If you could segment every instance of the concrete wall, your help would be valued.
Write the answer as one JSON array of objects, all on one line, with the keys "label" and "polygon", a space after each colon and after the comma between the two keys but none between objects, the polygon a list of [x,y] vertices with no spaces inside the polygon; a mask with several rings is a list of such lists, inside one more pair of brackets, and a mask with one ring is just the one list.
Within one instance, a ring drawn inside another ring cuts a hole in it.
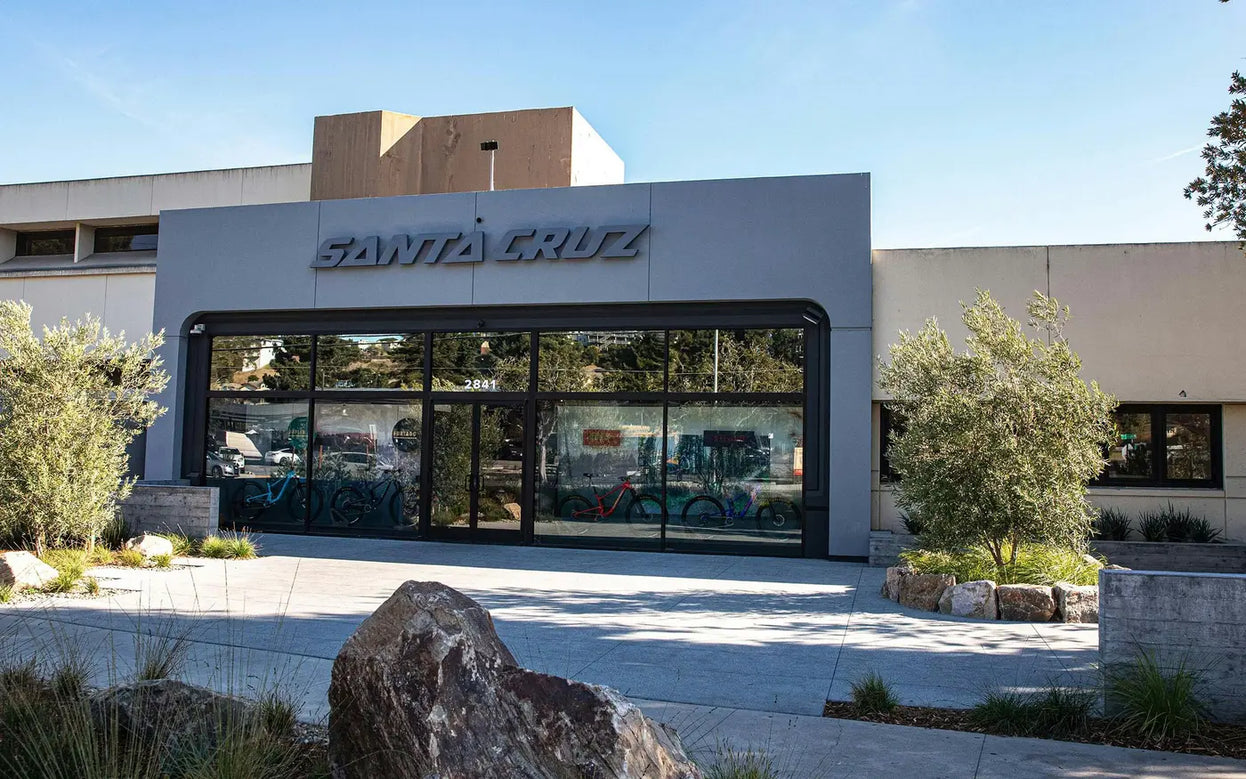
[{"label": "concrete wall", "polygon": [[219,489],[215,487],[196,487],[173,484],[149,484],[139,483],[134,486],[130,497],[121,504],[120,511],[132,534],[170,532],[175,532],[192,537],[203,537],[212,533],[217,529],[219,516]]},{"label": "concrete wall", "polygon": [[[868,555],[869,509],[869,452],[858,443],[869,434],[870,352],[869,179],[865,174],[541,189],[347,200],[164,213],[154,322],[172,335],[164,351],[167,366],[180,378],[189,324],[201,312],[440,306],[481,306],[515,304],[688,302],[772,299],[811,301],[827,313],[830,330],[830,467],[828,473],[833,555]],[[487,231],[485,256],[496,256],[491,243],[509,230],[539,225],[650,224],[634,259],[393,265],[365,268],[310,269],[309,265],[323,239],[343,235],[387,235],[478,228]],[[181,452],[182,388],[175,383],[161,400],[171,411],[149,432],[147,476],[172,479]],[[765,274],[764,297],[750,280]]]},{"label": "concrete wall", "polygon": [[[1174,669],[1181,665],[1203,672],[1205,683],[1201,693],[1215,719],[1240,722],[1246,721],[1246,575],[1104,570],[1100,572],[1099,639],[1101,666],[1109,673],[1129,666],[1141,651],[1150,653],[1163,668]],[[1106,703],[1109,713],[1114,709],[1110,696]]]},{"label": "concrete wall", "polygon": [[578,111],[572,108],[571,186],[586,186],[616,184],[624,182],[624,162]]},{"label": "concrete wall", "polygon": [[37,332],[41,327],[56,325],[63,318],[78,320],[88,313],[101,318],[104,326],[112,333],[125,332],[132,340],[151,332],[155,290],[155,274],[153,269],[147,272],[88,275],[58,275],[9,278],[0,275],[0,300],[23,300],[33,307],[32,323]]},{"label": "concrete wall", "polygon": [[[1072,317],[1066,333],[1083,362],[1083,374],[1125,403],[1223,403],[1224,489],[1093,488],[1091,502],[1135,514],[1165,507],[1169,502],[1206,516],[1228,539],[1246,541],[1246,403],[1246,362],[1228,357],[1239,352],[1241,300],[1246,299],[1246,260],[1235,242],[880,250],[873,253],[875,327],[873,333],[873,353],[884,360],[902,328],[916,332],[930,316],[936,318],[959,350],[967,333],[961,321],[961,301],[972,302],[977,288],[989,289],[1013,317],[1024,320],[1026,299],[1037,289],[1071,307]],[[879,481],[879,416],[876,402],[872,417],[872,528],[901,530],[892,489]],[[874,401],[886,399],[875,383]]]},{"label": "concrete wall", "polygon": [[207,207],[307,200],[310,194],[310,164],[287,165],[58,182],[0,185],[0,227],[32,226],[99,221],[106,223],[127,218],[157,216],[161,210],[194,207]]},{"label": "concrete wall", "polygon": [[1095,552],[1104,556],[1111,563],[1135,570],[1225,573],[1246,574],[1246,544],[1212,544],[1130,541],[1095,541],[1091,543]]}]

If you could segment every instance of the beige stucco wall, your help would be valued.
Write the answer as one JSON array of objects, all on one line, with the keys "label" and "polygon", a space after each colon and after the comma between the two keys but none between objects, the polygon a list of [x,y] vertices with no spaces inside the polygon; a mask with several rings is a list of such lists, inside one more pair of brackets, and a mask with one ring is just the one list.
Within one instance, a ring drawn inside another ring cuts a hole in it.
[{"label": "beige stucco wall", "polygon": [[32,324],[37,330],[46,325],[55,325],[63,318],[77,320],[88,314],[101,318],[105,327],[112,333],[124,332],[133,340],[149,332],[152,326],[154,302],[155,272],[140,273],[119,273],[92,275],[70,275],[5,279],[0,277],[0,300],[23,300],[32,306]]},{"label": "beige stucco wall", "polygon": [[[1204,515],[1232,539],[1246,541],[1246,361],[1237,359],[1246,324],[1241,315],[1246,294],[1246,259],[1235,242],[1196,242],[1192,243],[948,249],[880,250],[874,252],[874,351],[882,358],[901,329],[918,330],[928,317],[935,316],[960,348],[966,331],[960,321],[961,301],[972,301],[977,288],[989,289],[1014,318],[1024,318],[1024,302],[1035,289],[1050,294],[1071,308],[1072,318],[1066,333],[1083,362],[1083,373],[1124,402],[1223,403],[1224,490],[1095,488],[1090,499],[1100,506],[1115,506],[1133,514],[1172,503]],[[873,415],[873,529],[901,530],[892,487],[879,483],[879,415],[876,401]],[[875,386],[875,401],[886,398]]]}]

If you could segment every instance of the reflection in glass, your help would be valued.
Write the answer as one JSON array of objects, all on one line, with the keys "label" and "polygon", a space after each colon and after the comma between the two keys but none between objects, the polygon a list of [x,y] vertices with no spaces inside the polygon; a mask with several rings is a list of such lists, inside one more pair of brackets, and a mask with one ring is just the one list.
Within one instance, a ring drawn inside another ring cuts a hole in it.
[{"label": "reflection in glass", "polygon": [[536,538],[565,542],[659,547],[663,512],[661,500],[661,464],[662,406],[622,402],[558,401],[538,403],[536,480],[537,484]]},{"label": "reflection in glass", "polygon": [[482,404],[480,408],[479,453],[479,490],[476,527],[497,531],[520,531],[524,454],[524,423],[522,407],[514,406]]},{"label": "reflection in glass", "polygon": [[665,333],[661,331],[576,331],[560,333],[542,333],[539,339],[538,390],[546,392],[628,392],[661,391],[665,356]]},{"label": "reflection in glass", "polygon": [[215,336],[212,341],[209,389],[231,391],[284,390],[309,390],[311,351],[311,336]]},{"label": "reflection in glass", "polygon": [[803,409],[798,406],[763,406],[723,403],[688,403],[669,408],[667,476],[668,541],[677,545],[762,543],[771,546],[787,545],[795,549],[801,544],[803,524],[802,490],[803,476]]},{"label": "reflection in glass", "polygon": [[1150,413],[1139,413],[1117,412],[1115,416],[1117,427],[1117,436],[1108,449],[1105,476],[1111,478],[1148,480],[1154,477],[1153,471],[1151,417]]},{"label": "reflection in glass", "polygon": [[419,390],[423,389],[424,334],[400,335],[322,335],[317,337],[317,388],[334,390],[349,389],[386,389]]},{"label": "reflection in glass", "polygon": [[303,524],[307,513],[307,500],[311,498],[313,511],[317,506],[316,496],[308,494],[306,487],[306,454],[308,405],[306,401],[269,401],[258,399],[211,398],[209,404],[204,471],[208,485],[220,487],[221,522],[238,526],[258,524]]},{"label": "reflection in glass", "polygon": [[469,527],[471,519],[471,493],[473,445],[473,406],[469,404],[449,404],[438,404],[433,407],[432,474],[432,491],[431,522],[435,527]]},{"label": "reflection in glass", "polygon": [[689,330],[671,331],[669,389],[673,392],[720,392],[795,393],[803,392],[803,331],[795,328],[782,329],[718,330]]},{"label": "reflection in glass", "polygon": [[443,391],[482,391],[525,392],[529,387],[530,336],[525,333],[460,332],[434,334],[432,360],[433,389]]},{"label": "reflection in glass", "polygon": [[1165,417],[1166,459],[1167,479],[1208,480],[1212,478],[1211,465],[1211,415],[1203,413],[1166,413]]},{"label": "reflection in glass", "polygon": [[313,524],[364,533],[416,532],[419,520],[422,424],[422,406],[419,402],[391,401],[317,403],[313,447],[313,488],[320,497],[319,508],[312,516]]}]

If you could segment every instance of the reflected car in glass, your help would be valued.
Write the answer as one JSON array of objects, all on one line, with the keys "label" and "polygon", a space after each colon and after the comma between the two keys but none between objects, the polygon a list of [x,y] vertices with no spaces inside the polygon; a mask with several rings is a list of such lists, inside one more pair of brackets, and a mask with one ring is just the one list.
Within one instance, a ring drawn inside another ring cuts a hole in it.
[{"label": "reflected car in glass", "polygon": [[223,458],[216,453],[212,452],[208,452],[206,456],[206,461],[205,465],[207,474],[213,478],[228,478],[237,476],[238,472],[235,464],[231,461]]},{"label": "reflected car in glass", "polygon": [[296,465],[301,463],[301,457],[288,447],[265,452],[263,459],[265,464],[278,466],[283,465]]}]

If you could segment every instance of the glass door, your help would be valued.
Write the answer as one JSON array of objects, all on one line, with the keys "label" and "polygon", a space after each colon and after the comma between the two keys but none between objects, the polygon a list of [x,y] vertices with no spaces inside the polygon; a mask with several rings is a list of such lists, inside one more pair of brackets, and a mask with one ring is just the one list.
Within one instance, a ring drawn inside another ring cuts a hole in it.
[{"label": "glass door", "polygon": [[446,539],[519,542],[522,538],[523,481],[526,438],[522,403],[468,402],[435,402],[433,409],[430,527],[430,537]]}]

